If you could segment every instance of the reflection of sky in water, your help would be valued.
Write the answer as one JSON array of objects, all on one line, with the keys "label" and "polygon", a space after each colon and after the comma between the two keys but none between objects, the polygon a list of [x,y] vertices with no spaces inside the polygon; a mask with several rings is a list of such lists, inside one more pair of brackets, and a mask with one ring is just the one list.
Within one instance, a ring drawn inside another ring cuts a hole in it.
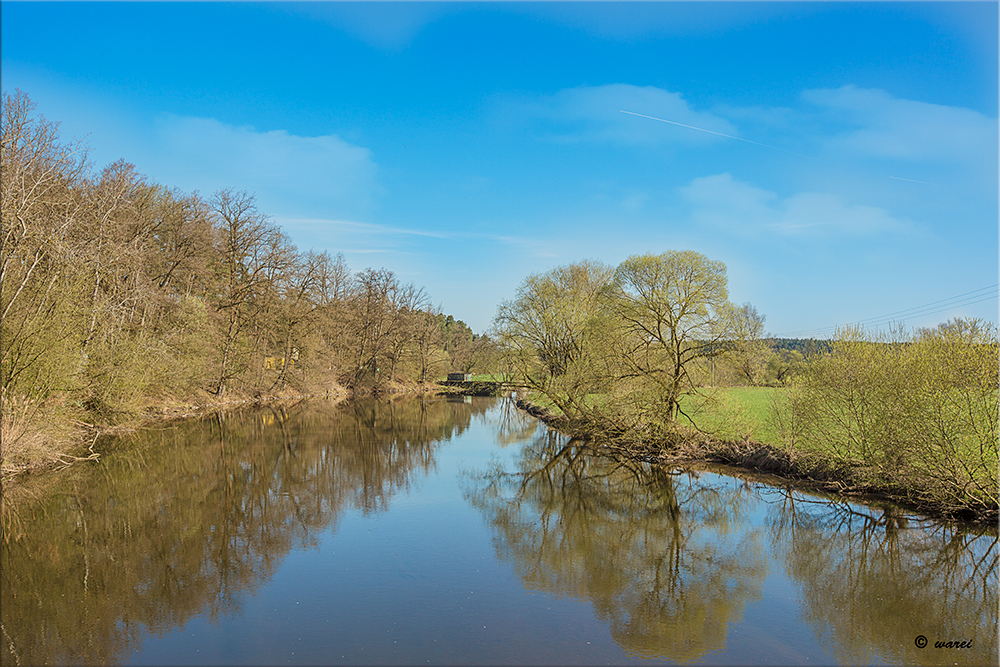
[{"label": "reflection of sky in water", "polygon": [[[593,459],[504,404],[478,399],[469,404],[435,399],[387,406],[326,407],[318,403],[287,413],[248,413],[155,431],[106,455],[100,466],[78,466],[46,482],[54,500],[22,524],[24,536],[3,550],[3,664],[54,660],[152,664],[400,663],[587,664],[673,660],[725,664],[942,663],[942,650],[914,648],[913,638],[922,632],[933,642],[943,632],[975,633],[977,652],[947,653],[950,662],[993,660],[996,649],[996,537],[981,538],[971,548],[950,530],[874,526],[880,510],[834,510],[805,495],[795,502],[754,481],[713,474],[651,475],[648,466],[619,467],[608,459]],[[987,559],[972,585],[959,592],[977,550]]]}]

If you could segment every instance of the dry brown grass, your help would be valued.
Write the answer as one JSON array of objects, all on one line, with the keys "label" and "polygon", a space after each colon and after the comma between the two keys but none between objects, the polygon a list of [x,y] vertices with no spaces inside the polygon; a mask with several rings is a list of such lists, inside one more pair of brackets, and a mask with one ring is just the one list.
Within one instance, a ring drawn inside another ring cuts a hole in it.
[{"label": "dry brown grass", "polygon": [[232,392],[223,401],[201,390],[181,397],[168,394],[147,397],[129,418],[110,422],[88,423],[86,414],[79,409],[74,410],[59,400],[37,401],[21,397],[0,397],[0,476],[7,487],[21,475],[48,469],[59,469],[80,461],[96,460],[100,455],[93,449],[99,435],[119,435],[160,422],[194,418],[218,410],[265,403],[284,403],[295,402],[311,396],[337,400],[344,400],[350,393],[338,385],[334,385],[309,395],[297,392],[288,387],[270,393],[244,394]]},{"label": "dry brown grass", "polygon": [[86,446],[89,432],[96,431],[90,425],[73,418],[65,406],[53,400],[43,404],[39,401],[23,397],[1,396],[0,401],[0,475],[6,481],[21,474],[41,469],[63,467],[76,461],[97,458],[91,450],[81,457],[71,453]]}]

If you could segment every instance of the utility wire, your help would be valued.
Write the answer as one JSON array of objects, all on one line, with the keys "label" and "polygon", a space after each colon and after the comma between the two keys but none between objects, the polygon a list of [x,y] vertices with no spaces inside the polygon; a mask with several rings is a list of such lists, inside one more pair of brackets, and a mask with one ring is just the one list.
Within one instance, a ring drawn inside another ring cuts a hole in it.
[{"label": "utility wire", "polygon": [[[861,322],[852,322],[845,325],[835,325],[814,329],[793,332],[778,337],[790,337],[794,334],[800,334],[796,337],[802,337],[805,333],[810,337],[832,334],[844,326],[858,326],[871,329],[902,321],[906,318],[894,317],[889,317],[885,319]],[[994,294],[977,299],[952,303],[932,310],[910,313],[907,317],[920,317],[945,312],[957,307],[972,305],[996,299],[998,295]]]},{"label": "utility wire", "polygon": [[[890,313],[886,315],[869,318],[859,321],[858,324],[874,320],[880,320],[895,316],[907,316],[912,311],[921,311],[928,307],[963,298],[963,297],[976,298],[986,295],[976,293],[982,293],[988,291],[996,292],[1000,283],[994,285],[982,288],[944,299],[943,299],[919,306]],[[949,307],[954,304],[947,304],[945,308]],[[973,297],[969,295],[978,295]]]},{"label": "utility wire", "polygon": [[[849,323],[845,325],[836,325],[784,334],[779,337],[791,337],[796,334],[799,338],[805,335],[813,337],[832,334],[844,326],[860,326],[871,329],[901,321],[905,318],[894,317],[882,320],[870,321],[863,324],[859,322]],[[974,300],[954,303],[932,310],[912,313],[907,316],[911,317],[926,316],[948,311],[956,307],[972,305],[996,299],[998,295],[990,295],[983,298]]]},{"label": "utility wire", "polygon": [[[999,283],[993,285],[914,307],[849,323],[845,326],[857,326],[873,328],[908,318],[921,317],[947,311],[957,307],[972,305],[996,299],[998,295]],[[829,326],[783,333],[774,337],[786,338],[808,334],[812,337],[822,334],[832,334],[843,325]]]}]

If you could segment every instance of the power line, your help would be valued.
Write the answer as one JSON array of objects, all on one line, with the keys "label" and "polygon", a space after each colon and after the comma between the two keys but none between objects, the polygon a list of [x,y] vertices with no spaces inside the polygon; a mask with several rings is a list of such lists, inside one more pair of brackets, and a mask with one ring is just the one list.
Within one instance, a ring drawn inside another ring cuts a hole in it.
[{"label": "power line", "polygon": [[[883,319],[873,319],[862,322],[852,322],[845,325],[832,325],[815,329],[805,330],[784,334],[784,337],[788,337],[792,334],[809,334],[813,336],[821,334],[831,334],[843,326],[861,326],[867,328],[875,328],[905,319],[898,317],[887,317]],[[909,313],[906,317],[920,317],[948,311],[957,307],[972,305],[996,299],[998,295],[992,294],[982,298],[956,302],[952,303],[930,310]]]},{"label": "power line", "polygon": [[[1000,283],[994,285],[982,288],[919,306],[890,313],[886,315],[866,319],[858,322],[860,324],[873,320],[879,320],[890,317],[897,316],[907,316],[912,311],[922,310],[930,306],[959,299],[989,290],[996,291]],[[954,304],[947,304],[945,308],[950,307]],[[982,294],[978,294],[974,299],[984,295]]]},{"label": "power line", "polygon": [[[911,318],[920,317],[945,312],[961,306],[967,306],[993,300],[997,298],[997,294],[981,295],[981,298],[957,302],[946,305],[930,310],[911,313],[905,316]],[[877,327],[897,321],[902,321],[903,318],[897,317],[894,317],[872,322],[860,323],[856,324],[867,327]]]},{"label": "power line", "polygon": [[[998,295],[1000,283],[996,284],[910,308],[849,323],[845,326],[860,326],[870,328],[877,327],[907,318],[921,317],[947,311],[958,307],[972,305],[996,299]],[[832,325],[805,330],[783,333],[774,337],[790,337],[794,335],[809,334],[811,338],[821,334],[832,334],[843,325]]]},{"label": "power line", "polygon": [[[789,337],[793,334],[809,334],[809,338],[821,335],[829,335],[834,333],[843,326],[858,326],[870,329],[876,328],[896,322],[901,322],[905,318],[893,317],[888,317],[884,319],[861,322],[852,322],[845,325],[832,325],[820,328],[793,332],[777,337]],[[920,317],[945,312],[957,307],[972,305],[996,299],[998,295],[994,294],[978,299],[953,303],[934,309],[926,311],[910,313],[907,317]]]}]

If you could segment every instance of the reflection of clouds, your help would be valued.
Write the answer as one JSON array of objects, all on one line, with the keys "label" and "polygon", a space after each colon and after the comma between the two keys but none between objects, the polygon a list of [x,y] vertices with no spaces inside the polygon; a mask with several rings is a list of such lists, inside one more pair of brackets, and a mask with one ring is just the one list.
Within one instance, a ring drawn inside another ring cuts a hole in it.
[{"label": "reflection of clouds", "polygon": [[657,469],[596,457],[548,430],[526,448],[515,474],[493,469],[468,495],[493,526],[498,557],[510,565],[528,588],[590,599],[598,616],[608,623],[613,639],[632,655],[681,661],[695,660],[724,647],[729,623],[739,620],[747,603],[759,598],[766,565],[756,533],[739,528],[747,506],[738,493],[735,500],[693,478],[675,478]]},{"label": "reflection of clouds", "polygon": [[[995,529],[980,535],[957,526],[921,525],[888,508],[883,513],[840,505],[819,504],[788,496],[783,504],[773,505],[767,515],[773,540],[783,555],[787,572],[798,585],[804,602],[801,612],[821,643],[843,664],[866,664],[874,662],[893,664],[986,664],[996,661],[998,616],[998,543]],[[919,634],[935,639],[973,639],[973,651],[942,652],[918,648],[913,640]]]}]

